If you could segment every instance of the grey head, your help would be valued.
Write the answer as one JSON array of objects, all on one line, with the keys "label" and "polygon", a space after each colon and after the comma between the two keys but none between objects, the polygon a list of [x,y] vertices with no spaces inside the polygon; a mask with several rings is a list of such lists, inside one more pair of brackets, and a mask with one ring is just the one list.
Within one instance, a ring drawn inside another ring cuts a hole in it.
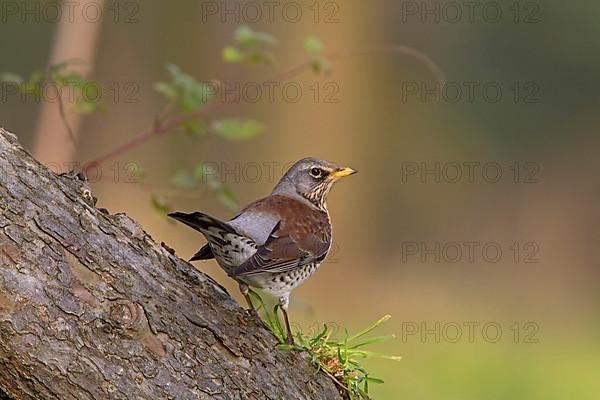
[{"label": "grey head", "polygon": [[304,200],[319,209],[326,211],[326,204],[327,196],[332,187],[339,179],[353,174],[357,172],[356,170],[348,167],[340,167],[331,162],[312,157],[308,157],[298,161],[291,167],[287,171],[272,191],[272,195],[281,195]]}]

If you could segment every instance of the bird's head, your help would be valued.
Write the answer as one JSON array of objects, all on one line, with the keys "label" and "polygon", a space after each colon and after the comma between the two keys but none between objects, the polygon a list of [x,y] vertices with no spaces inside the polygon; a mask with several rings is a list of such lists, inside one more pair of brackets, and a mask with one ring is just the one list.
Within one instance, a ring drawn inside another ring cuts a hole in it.
[{"label": "bird's head", "polygon": [[326,209],[325,203],[329,192],[334,184],[340,179],[358,172],[350,167],[339,167],[335,164],[321,159],[311,157],[300,160],[293,165],[284,175],[274,189],[272,194],[286,195],[293,197],[300,196],[306,199],[320,209]]}]

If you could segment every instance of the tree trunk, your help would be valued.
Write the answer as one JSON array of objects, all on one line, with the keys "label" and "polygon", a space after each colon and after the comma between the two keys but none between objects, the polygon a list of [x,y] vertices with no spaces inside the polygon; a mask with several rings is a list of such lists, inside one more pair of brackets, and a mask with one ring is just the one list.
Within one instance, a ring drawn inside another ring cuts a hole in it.
[{"label": "tree trunk", "polygon": [[0,398],[33,399],[227,399],[341,399],[333,382],[324,373],[317,373],[305,355],[277,349],[274,336],[255,322],[217,283],[159,245],[135,222],[123,214],[109,215],[97,209],[87,183],[73,174],[56,175],[35,160],[19,146],[15,136],[0,128]]}]

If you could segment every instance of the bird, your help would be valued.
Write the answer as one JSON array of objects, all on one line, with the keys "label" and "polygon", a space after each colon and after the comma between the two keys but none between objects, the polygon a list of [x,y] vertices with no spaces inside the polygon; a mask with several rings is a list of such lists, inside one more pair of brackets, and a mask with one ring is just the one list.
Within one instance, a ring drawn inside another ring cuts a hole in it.
[{"label": "bird", "polygon": [[276,185],[270,195],[249,204],[230,220],[223,221],[204,213],[198,212],[187,213],[173,212],[167,215],[203,234],[208,242],[191,257],[190,261],[215,259],[221,268],[236,281],[249,306],[251,314],[262,322],[250,298],[251,288],[257,288],[277,298],[284,317],[287,334],[285,343],[294,344],[288,314],[290,293],[312,275],[327,256],[332,244],[332,226],[326,201],[332,186],[341,179],[358,171],[349,167],[339,167],[335,164],[315,157],[308,157],[298,161],[291,166]]}]

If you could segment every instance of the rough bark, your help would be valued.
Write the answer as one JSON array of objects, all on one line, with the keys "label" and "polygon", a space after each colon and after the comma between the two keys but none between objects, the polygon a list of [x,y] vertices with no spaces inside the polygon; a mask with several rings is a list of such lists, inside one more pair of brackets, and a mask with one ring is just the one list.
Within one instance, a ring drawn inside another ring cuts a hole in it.
[{"label": "rough bark", "polygon": [[274,336],[260,326],[212,279],[158,245],[140,226],[123,214],[109,215],[97,210],[87,183],[73,174],[56,175],[35,160],[19,146],[14,135],[0,129],[0,396],[19,399],[279,399],[340,399],[332,380],[309,364],[306,355],[277,349]]}]

